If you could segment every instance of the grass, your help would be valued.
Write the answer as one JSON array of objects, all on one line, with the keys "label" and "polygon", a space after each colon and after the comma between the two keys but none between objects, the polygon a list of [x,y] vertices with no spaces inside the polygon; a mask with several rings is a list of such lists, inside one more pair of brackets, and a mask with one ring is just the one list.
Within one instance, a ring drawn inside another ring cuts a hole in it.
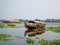
[{"label": "grass", "polygon": [[4,23],[0,22],[0,28],[4,28]]},{"label": "grass", "polygon": [[16,27],[17,26],[13,23],[7,23],[8,26],[14,28],[12,27]]},{"label": "grass", "polygon": [[17,24],[21,24],[19,23],[6,23],[0,22],[0,28],[22,28],[20,26],[16,26]]},{"label": "grass", "polygon": [[[4,23],[0,22],[0,28],[11,27],[12,28],[17,26],[13,23]],[[7,26],[4,25],[7,24]]]},{"label": "grass", "polygon": [[[46,40],[44,39],[38,40],[38,42],[34,39],[28,38],[24,38],[25,41],[26,41],[27,45],[32,45],[37,44],[42,45],[60,45],[60,39],[50,40]],[[11,35],[7,34],[0,34],[0,40],[9,41],[7,40],[12,40]],[[24,37],[19,36],[16,36],[16,38],[21,39]],[[38,43],[36,43],[36,42],[37,42]]]},{"label": "grass", "polygon": [[60,39],[54,40],[47,40],[41,39],[38,43],[42,45],[60,45]]},{"label": "grass", "polygon": [[11,35],[5,34],[4,34],[0,34],[0,40],[5,40],[5,41],[13,39],[11,37]]},{"label": "grass", "polygon": [[[26,38],[26,43],[30,45],[36,44],[34,43],[41,45],[60,45],[60,39],[50,40],[46,40],[44,39],[38,40],[38,42],[37,41],[30,38]],[[37,43],[36,43],[36,42],[37,42]]]},{"label": "grass", "polygon": [[47,32],[48,30],[56,32],[60,32],[60,26],[56,27],[47,27]]}]

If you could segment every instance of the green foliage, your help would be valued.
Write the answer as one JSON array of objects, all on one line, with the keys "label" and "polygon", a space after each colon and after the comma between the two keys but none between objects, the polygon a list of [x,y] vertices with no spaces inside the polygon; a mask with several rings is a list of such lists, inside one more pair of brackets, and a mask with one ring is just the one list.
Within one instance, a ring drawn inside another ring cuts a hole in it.
[{"label": "green foliage", "polygon": [[19,36],[14,36],[18,39],[23,39],[23,37]]},{"label": "green foliage", "polygon": [[47,31],[48,30],[56,32],[60,32],[60,26],[56,27],[47,27]]},{"label": "green foliage", "polygon": [[33,45],[36,41],[32,39],[28,38],[26,40],[27,44],[32,44]]},{"label": "green foliage", "polygon": [[0,22],[0,28],[4,28],[4,23]]},{"label": "green foliage", "polygon": [[41,39],[39,42],[39,44],[44,45],[60,45],[60,39],[56,40],[47,40]]},{"label": "green foliage", "polygon": [[60,19],[47,19],[43,20],[39,19],[35,19],[35,21],[39,21],[48,22],[55,22],[60,23]]},{"label": "green foliage", "polygon": [[[48,40],[42,39],[38,41],[38,44],[43,45],[60,45],[60,39],[52,40]],[[12,40],[11,35],[7,34],[0,34],[0,40],[5,40],[3,41]],[[36,40],[34,39],[29,38],[23,38],[27,40],[25,40],[27,44],[31,45],[36,44]],[[21,39],[24,37],[18,36],[16,36],[16,38]]]},{"label": "green foliage", "polygon": [[16,26],[17,24],[21,24],[19,23],[6,23],[0,22],[0,28],[23,28],[20,26]]},{"label": "green foliage", "polygon": [[11,40],[12,39],[11,36],[12,35],[4,34],[0,34],[0,40]]},{"label": "green foliage", "polygon": [[8,23],[8,26],[13,27],[17,26],[13,23]]},{"label": "green foliage", "polygon": [[40,21],[40,19],[35,19],[35,21]]}]

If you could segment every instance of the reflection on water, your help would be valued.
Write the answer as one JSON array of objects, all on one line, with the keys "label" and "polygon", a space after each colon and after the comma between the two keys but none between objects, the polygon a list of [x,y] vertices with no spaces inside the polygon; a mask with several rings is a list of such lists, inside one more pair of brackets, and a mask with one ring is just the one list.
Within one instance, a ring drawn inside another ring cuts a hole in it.
[{"label": "reflection on water", "polygon": [[41,35],[37,36],[39,39],[39,37],[47,40],[59,39],[60,39],[60,33],[56,33],[51,31],[47,31]]},{"label": "reflection on water", "polygon": [[27,35],[31,37],[32,36],[40,35],[46,32],[44,31],[46,30],[33,30],[35,31],[30,30],[26,30],[24,34],[25,37]]},{"label": "reflection on water", "polygon": [[9,34],[13,36],[24,36],[24,31],[27,29],[23,28],[1,28],[0,30],[0,34],[3,33],[1,34],[6,34],[4,33]]},{"label": "reflection on water", "polygon": [[[25,34],[27,38],[28,33],[29,34],[28,30],[27,30],[24,28],[3,28],[1,29],[0,30],[0,34],[3,33],[4,35],[4,33],[12,35],[13,37],[16,36],[23,36],[25,38],[24,35]],[[36,37],[41,39],[41,38],[50,40],[54,39],[58,39],[59,38],[60,40],[60,33],[56,33],[51,31],[44,31],[46,32],[42,31],[45,33],[40,34],[36,34],[32,37],[30,37],[35,39]],[[1,41],[0,39],[0,45],[27,45],[25,41],[25,39],[20,39],[19,40],[15,39],[13,40],[5,41]],[[28,35],[28,37],[29,37],[29,36]]]},{"label": "reflection on water", "polygon": [[[13,36],[23,36],[24,38],[24,34],[26,36],[27,35],[32,31],[29,31],[24,28],[3,28],[1,29],[0,30],[0,34],[6,34],[4,33],[9,34]],[[58,37],[59,38],[60,37],[60,33],[53,32],[51,31],[47,31],[43,30],[42,32],[43,32],[41,35],[41,31],[38,35],[36,32],[36,36],[40,35],[38,36],[41,36],[38,38],[42,38],[41,37],[44,38],[48,39],[52,39],[52,36],[54,38]]]}]

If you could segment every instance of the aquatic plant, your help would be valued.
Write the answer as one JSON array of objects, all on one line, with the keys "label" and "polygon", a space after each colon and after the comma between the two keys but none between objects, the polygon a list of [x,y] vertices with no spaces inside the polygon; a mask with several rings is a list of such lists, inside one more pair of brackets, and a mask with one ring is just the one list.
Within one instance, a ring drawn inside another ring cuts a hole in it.
[{"label": "aquatic plant", "polygon": [[25,37],[18,36],[14,36],[18,39],[23,39]]},{"label": "aquatic plant", "polygon": [[6,34],[0,34],[0,40],[11,40],[12,39],[11,36],[12,35]]},{"label": "aquatic plant", "polygon": [[48,30],[56,32],[60,32],[60,26],[56,26],[58,27],[47,27],[47,31]]},{"label": "aquatic plant", "polygon": [[54,40],[47,40],[41,39],[41,41],[40,39],[38,43],[41,45],[60,45],[60,39]]},{"label": "aquatic plant", "polygon": [[28,44],[33,45],[36,41],[32,39],[28,38],[26,40],[27,45]]}]

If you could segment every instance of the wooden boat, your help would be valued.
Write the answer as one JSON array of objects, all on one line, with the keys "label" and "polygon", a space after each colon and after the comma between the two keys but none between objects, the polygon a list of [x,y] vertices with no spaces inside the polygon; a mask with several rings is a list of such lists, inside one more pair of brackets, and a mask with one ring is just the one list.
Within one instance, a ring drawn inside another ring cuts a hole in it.
[{"label": "wooden boat", "polygon": [[46,24],[45,22],[38,22],[38,23],[33,21],[29,21],[31,22],[25,23],[25,27],[29,29],[33,29],[40,28],[45,28]]},{"label": "wooden boat", "polygon": [[25,23],[25,26],[27,29],[25,32],[24,36],[26,36],[27,33],[28,35],[29,36],[35,36],[41,34],[43,34],[45,32],[45,28],[46,24],[45,22],[38,22],[30,21],[27,23]]}]

